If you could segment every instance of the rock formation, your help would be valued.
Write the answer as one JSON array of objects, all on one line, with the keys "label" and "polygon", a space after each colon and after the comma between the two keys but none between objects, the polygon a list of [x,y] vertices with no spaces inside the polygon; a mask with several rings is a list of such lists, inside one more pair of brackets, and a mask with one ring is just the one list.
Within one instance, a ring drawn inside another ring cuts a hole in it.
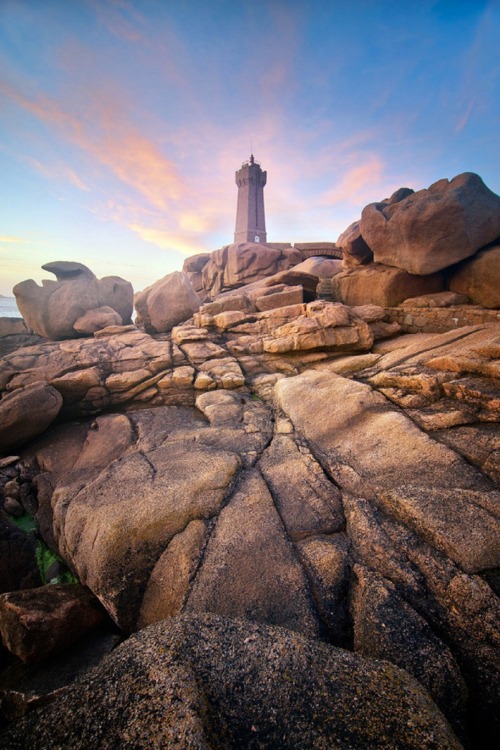
[{"label": "rock formation", "polygon": [[[43,341],[11,351],[0,361],[0,440],[6,457],[0,467],[4,502],[0,517],[0,555],[10,555],[14,544],[23,554],[3,579],[7,588],[30,589],[37,585],[32,548],[40,538],[63,559],[117,625],[126,641],[78,683],[35,699],[52,702],[35,713],[21,700],[25,718],[10,725],[1,738],[4,748],[106,747],[125,742],[140,747],[315,747],[460,748],[492,750],[498,738],[499,636],[500,399],[499,318],[495,310],[465,304],[480,285],[485,298],[495,290],[465,271],[475,262],[483,279],[498,247],[484,249],[446,271],[421,276],[393,266],[365,262],[353,244],[349,269],[339,274],[337,260],[314,259],[281,269],[299,257],[282,248],[224,249],[194,262],[189,271],[162,280],[136,297],[143,327],[113,324],[79,340]],[[195,295],[187,273],[202,274],[214,298],[184,306],[176,300]],[[328,278],[348,303],[315,298],[318,280]],[[402,211],[406,201],[421,200],[403,189],[386,201],[378,213]],[[36,516],[36,537],[18,528],[26,516]],[[12,687],[5,689],[5,706],[17,705]],[[406,335],[416,319],[421,333]],[[448,277],[458,282],[454,291],[446,290]]]},{"label": "rock formation", "polygon": [[158,333],[170,331],[176,325],[190,318],[199,308],[201,301],[194,289],[187,274],[183,272],[173,272],[151,286],[136,294],[134,300],[137,313],[137,323],[143,325],[148,332],[154,332]]},{"label": "rock formation", "polygon": [[[385,306],[396,306],[407,298],[449,289],[462,294],[483,307],[498,308],[498,254],[493,246],[500,237],[500,197],[487,188],[479,176],[471,173],[464,173],[450,180],[441,180],[426,189],[415,192],[408,188],[401,188],[389,198],[365,207],[360,220],[350,225],[338,238],[337,245],[342,249],[345,272],[333,280],[333,298],[346,304],[357,304],[371,302]],[[396,277],[394,269],[399,269],[400,275]]]},{"label": "rock formation", "polygon": [[[75,337],[84,334],[89,334],[112,323],[130,324],[133,307],[133,291],[130,283],[119,277],[112,276],[98,280],[92,272],[82,264],[74,262],[59,261],[45,264],[42,268],[55,274],[57,280],[43,280],[41,288],[32,280],[23,281],[15,286],[13,290],[19,308],[28,328],[41,336],[55,340]],[[91,320],[88,313],[92,313]]]},{"label": "rock formation", "polygon": [[432,274],[476,253],[479,249],[500,237],[500,198],[487,188],[479,176],[471,173],[464,173],[449,181],[445,179],[436,182],[427,189],[409,195],[401,200],[370,204],[363,210],[360,225],[361,235],[373,252],[375,262],[401,268],[411,274],[424,275]]},{"label": "rock formation", "polygon": [[206,615],[174,619],[144,630],[115,651],[87,678],[65,692],[57,704],[33,713],[3,737],[5,750],[25,750],[27,736],[32,750],[52,750],[63,747],[85,750],[91,747],[115,747],[124,743],[139,748],[249,748],[370,747],[389,747],[401,750],[460,750],[461,746],[424,690],[402,670],[383,662],[376,662],[304,638],[285,630]]}]

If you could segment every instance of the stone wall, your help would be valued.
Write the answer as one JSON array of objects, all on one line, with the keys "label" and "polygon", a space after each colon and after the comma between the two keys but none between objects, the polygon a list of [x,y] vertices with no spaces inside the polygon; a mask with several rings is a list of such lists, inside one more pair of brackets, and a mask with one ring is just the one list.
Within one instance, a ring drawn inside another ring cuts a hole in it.
[{"label": "stone wall", "polygon": [[500,311],[466,305],[443,308],[427,308],[389,307],[385,308],[388,320],[397,322],[401,325],[405,333],[435,333],[444,332],[465,326],[500,322]]}]

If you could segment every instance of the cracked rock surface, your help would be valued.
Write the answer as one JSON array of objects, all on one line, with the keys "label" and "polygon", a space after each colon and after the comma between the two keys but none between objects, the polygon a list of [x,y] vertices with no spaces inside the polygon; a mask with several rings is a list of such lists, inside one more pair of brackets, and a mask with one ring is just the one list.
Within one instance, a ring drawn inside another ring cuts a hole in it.
[{"label": "cracked rock surface", "polygon": [[[383,312],[319,301],[259,312],[208,307],[169,335],[153,337],[133,327],[105,329],[87,340],[42,344],[14,352],[2,361],[0,378],[4,388],[19,394],[41,381],[59,392],[64,400],[55,425],[23,449],[21,460],[35,463],[39,529],[127,634],[178,615],[183,618],[149,628],[128,642],[140,649],[181,637],[178,632],[232,634],[228,618],[243,620],[256,638],[277,638],[280,643],[316,642],[319,653],[334,646],[391,663],[419,681],[467,748],[493,748],[499,668],[500,619],[498,593],[500,492],[499,381],[500,327],[485,324],[439,334],[408,336],[377,342],[384,328]],[[328,736],[332,747],[460,747],[455,739],[372,741],[358,739],[352,744],[328,733],[309,747],[323,747]],[[237,747],[234,739],[212,744],[197,708],[193,710],[189,732],[199,738],[187,747]],[[267,742],[249,747],[298,747]],[[192,687],[191,705],[202,699]],[[231,719],[222,731],[231,736]]]}]

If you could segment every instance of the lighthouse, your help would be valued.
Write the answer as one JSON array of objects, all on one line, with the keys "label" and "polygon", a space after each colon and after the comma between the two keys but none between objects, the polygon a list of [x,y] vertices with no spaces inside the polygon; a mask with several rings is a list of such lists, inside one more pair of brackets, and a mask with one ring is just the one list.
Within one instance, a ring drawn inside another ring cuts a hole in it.
[{"label": "lighthouse", "polygon": [[260,164],[256,162],[252,154],[247,162],[243,163],[241,167],[235,174],[235,180],[238,187],[237,209],[234,239],[234,243],[243,242],[266,243],[267,238],[265,220],[263,190],[267,180],[267,172],[262,170]]}]

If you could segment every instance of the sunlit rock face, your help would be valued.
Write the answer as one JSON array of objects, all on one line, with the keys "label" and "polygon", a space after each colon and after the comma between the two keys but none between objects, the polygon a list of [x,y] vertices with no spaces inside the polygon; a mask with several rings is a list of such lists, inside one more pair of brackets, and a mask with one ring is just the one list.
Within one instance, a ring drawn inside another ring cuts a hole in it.
[{"label": "sunlit rock face", "polygon": [[483,307],[495,309],[500,308],[500,243],[484,249],[468,260],[462,263],[450,279],[450,289],[454,291],[468,296],[473,303]]},{"label": "sunlit rock face", "polygon": [[168,332],[175,326],[187,320],[198,310],[201,303],[200,298],[194,289],[186,272],[173,272],[135,295],[135,305],[137,312],[136,322],[144,326],[148,332]]},{"label": "sunlit rock face", "polygon": [[[96,330],[110,324],[111,320],[120,324],[130,323],[133,309],[133,289],[131,284],[120,277],[112,276],[98,280],[90,269],[80,263],[63,261],[44,264],[41,268],[55,274],[57,280],[43,280],[41,287],[32,279],[17,284],[13,290],[20,311],[29,329],[42,336],[53,340],[57,340],[91,334]],[[95,312],[91,322],[87,317],[89,312]]]},{"label": "sunlit rock face", "polygon": [[475,254],[478,250],[500,237],[500,197],[487,188],[479,176],[472,173],[464,173],[450,180],[444,179],[435,183],[425,190],[421,190],[393,203],[371,203],[363,209],[360,225],[360,233],[374,255],[375,262],[400,268],[411,274],[428,275],[441,270]]}]

